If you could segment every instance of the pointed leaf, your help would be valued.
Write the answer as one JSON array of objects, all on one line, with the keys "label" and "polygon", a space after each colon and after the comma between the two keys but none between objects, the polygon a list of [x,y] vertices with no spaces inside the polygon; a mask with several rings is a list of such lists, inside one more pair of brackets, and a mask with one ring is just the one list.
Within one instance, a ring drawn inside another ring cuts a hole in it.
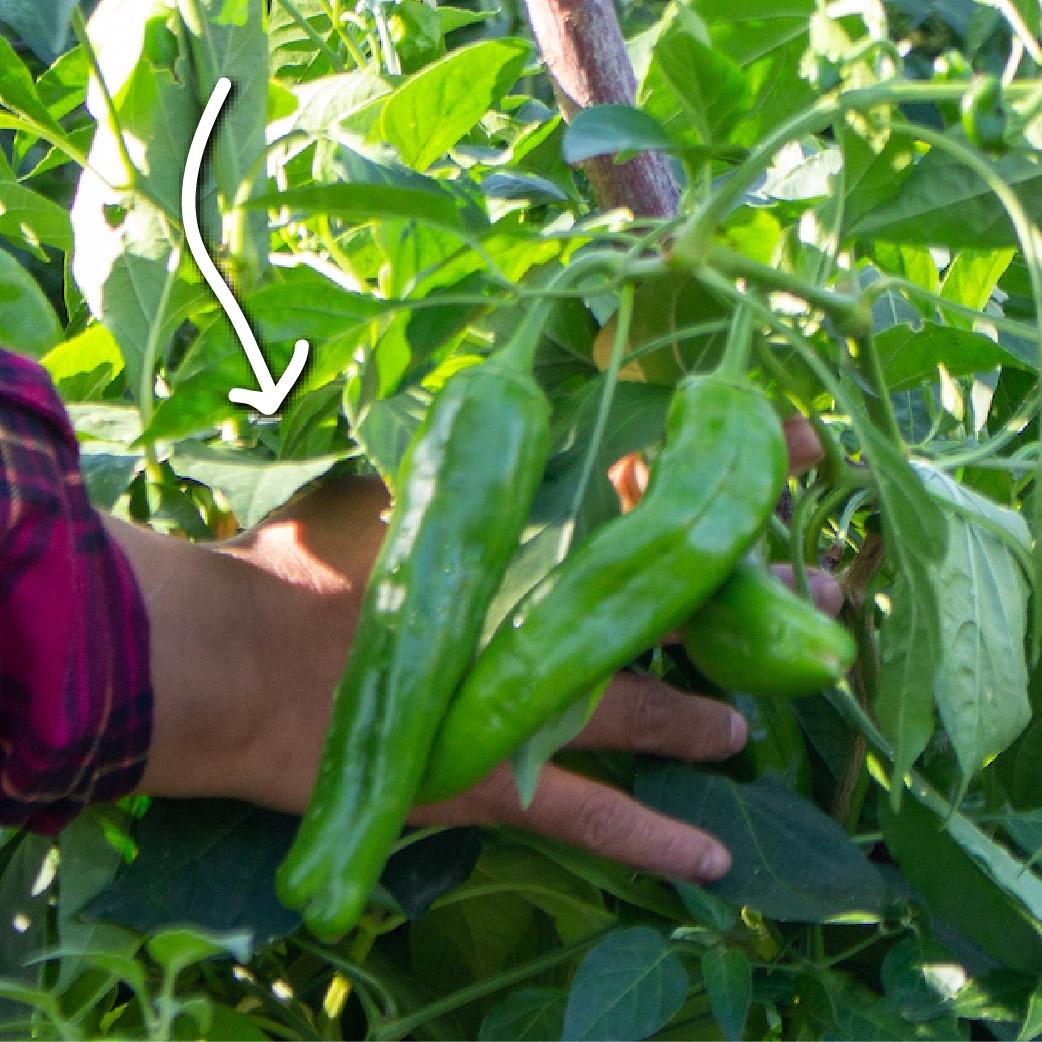
[{"label": "pointed leaf", "polygon": [[614,931],[587,954],[576,971],[569,992],[564,1021],[563,1040],[640,1040],[654,1034],[670,1020],[682,1004],[688,987],[688,978],[683,966],[656,930],[642,926]]},{"label": "pointed leaf", "polygon": [[786,921],[823,922],[846,913],[874,919],[882,909],[884,894],[880,875],[838,825],[820,809],[767,775],[750,784],[739,784],[723,776],[707,774],[678,763],[662,763],[639,773],[634,790],[638,800],[664,813],[711,833],[727,846],[733,856],[732,870],[721,880],[708,886],[706,890],[737,904],[750,905],[769,917]]},{"label": "pointed leaf", "polygon": [[384,104],[380,121],[380,139],[396,148],[403,162],[420,171],[425,170],[461,140],[516,82],[530,53],[530,45],[519,39],[504,38],[484,41],[456,50],[446,57],[427,66],[395,91]]},{"label": "pointed leaf", "polygon": [[742,1038],[752,998],[752,975],[750,962],[744,952],[736,948],[715,947],[706,951],[701,960],[703,980],[711,1008],[725,1038],[739,1042]]},{"label": "pointed leaf", "polygon": [[655,118],[635,108],[625,105],[599,105],[580,110],[565,132],[562,148],[565,161],[573,165],[593,157],[625,151],[669,151],[675,147],[672,141]]}]

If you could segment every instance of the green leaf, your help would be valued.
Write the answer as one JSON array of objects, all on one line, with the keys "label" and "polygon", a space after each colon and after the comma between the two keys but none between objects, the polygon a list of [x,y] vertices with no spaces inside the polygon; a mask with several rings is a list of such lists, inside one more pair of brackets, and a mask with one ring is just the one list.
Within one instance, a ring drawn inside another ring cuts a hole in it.
[{"label": "green leaf", "polygon": [[431,401],[431,395],[421,387],[414,386],[392,397],[375,401],[366,409],[361,419],[355,426],[352,433],[389,488],[393,493],[401,460],[409,444],[422,422]]},{"label": "green leaf", "polygon": [[[940,294],[946,299],[982,312],[1017,253],[1013,249],[1001,250],[967,250],[959,252],[945,272]],[[953,325],[970,328],[971,321],[968,317],[954,313],[949,317]]]},{"label": "green leaf", "polygon": [[289,849],[299,819],[227,800],[155,800],[138,828],[135,838],[141,853],[118,877],[112,887],[89,904],[84,914],[92,920],[116,922],[147,933],[168,925],[186,925],[217,932],[249,932],[257,943],[286,935],[299,924],[299,917],[282,906],[275,895],[274,871]]},{"label": "green leaf", "polygon": [[90,167],[81,174],[71,214],[74,238],[73,275],[92,313],[113,333],[126,360],[128,387],[137,396],[144,381],[142,370],[151,333],[161,350],[191,309],[210,296],[208,288],[186,281],[194,266],[185,260],[183,278],[175,262],[180,256],[180,234],[174,230],[180,211],[180,189],[185,160],[201,109],[191,90],[190,65],[166,19],[172,15],[164,0],[107,0],[96,8],[89,27],[105,82],[114,101],[125,145],[136,167],[133,176],[141,191],[130,193],[118,189],[129,179],[100,87],[93,77],[88,93],[88,108],[99,124],[89,155]]},{"label": "green leaf", "polygon": [[945,650],[936,672],[934,692],[941,718],[954,747],[966,784],[984,764],[1008,747],[1031,720],[1024,642],[1027,626],[1029,587],[1021,566],[1006,541],[1013,540],[1027,555],[1032,541],[1026,524],[1018,513],[1002,508],[941,472],[921,463],[915,468],[934,499],[947,511],[948,550],[943,562],[929,567],[933,587],[945,592],[939,603],[941,642]]},{"label": "green leaf", "polygon": [[55,311],[35,281],[9,253],[0,248],[0,344],[38,358],[61,339],[61,328]]},{"label": "green leaf", "polygon": [[458,200],[448,193],[437,188],[437,183],[432,181],[429,189],[405,185],[387,184],[349,183],[293,188],[283,192],[261,196],[251,201],[250,206],[272,208],[287,207],[304,214],[328,214],[346,221],[363,224],[376,220],[404,219],[424,222],[462,232],[468,228],[465,216]]},{"label": "green leaf", "polygon": [[1016,1036],[1017,1042],[1028,1042],[1028,1040],[1037,1039],[1042,1033],[1042,985],[1039,985],[1032,993],[1028,1002],[1027,1012]]},{"label": "green leaf", "polygon": [[740,67],[725,54],[701,41],[683,24],[684,16],[680,15],[675,23],[662,34],[655,45],[650,66],[641,86],[639,95],[643,106],[656,120],[653,126],[664,127],[683,142],[706,144],[727,141],[732,131],[752,104],[748,84]]},{"label": "green leaf", "polygon": [[0,234],[20,248],[38,250],[41,245],[51,246],[63,252],[71,248],[72,238],[71,223],[66,210],[43,195],[17,182],[0,178]]},{"label": "green leaf", "polygon": [[887,385],[893,393],[909,390],[937,379],[938,365],[942,364],[951,376],[958,377],[989,371],[1000,365],[1034,369],[1034,360],[1019,356],[982,334],[925,321],[918,331],[905,324],[893,325],[876,336],[876,345]]},{"label": "green leaf", "polygon": [[946,949],[934,941],[918,935],[905,938],[890,948],[883,959],[880,971],[881,982],[887,996],[904,1017],[917,1021],[935,1019],[953,1011],[955,999],[967,982],[967,973]]},{"label": "green leaf", "polygon": [[[106,837],[99,815],[88,811],[78,816],[59,835],[58,906],[58,934],[63,949],[104,950],[115,956],[131,956],[140,945],[140,939],[132,932],[107,924],[85,923],[80,920],[80,913],[92,899],[109,886],[123,863],[122,854]],[[84,967],[82,960],[70,954],[60,960],[57,985],[61,990],[71,985]]]},{"label": "green leaf", "polygon": [[[64,132],[52,116],[40,98],[30,72],[5,37],[0,34],[0,105],[63,138]],[[0,20],[11,21],[9,14],[14,13],[9,4],[1,4],[0,9]]]},{"label": "green leaf", "polygon": [[809,17],[815,9],[814,0],[745,0],[738,6],[731,0],[701,0],[697,8],[698,15],[706,25],[710,38],[708,42],[713,51],[728,58],[742,70],[747,96],[752,99],[752,105],[729,135],[733,144],[747,146],[753,144],[788,118],[812,103],[816,97],[814,88],[800,74],[800,64],[808,45]]},{"label": "green leaf", "polygon": [[[53,60],[66,48],[70,18],[79,0],[0,0],[0,21],[5,22],[26,42],[40,60],[48,62]],[[6,58],[0,56],[0,69],[6,62]]]},{"label": "green leaf", "polygon": [[585,696],[578,699],[528,737],[516,748],[510,758],[521,806],[527,808],[534,797],[542,768],[556,751],[574,738],[586,727],[608,684],[607,679]]},{"label": "green leaf", "polygon": [[561,1038],[570,1042],[589,1039],[617,1040],[641,1040],[652,1035],[669,1022],[682,1004],[688,988],[688,978],[683,966],[657,931],[644,925],[612,932],[585,956],[576,971],[569,991]]},{"label": "green leaf", "polygon": [[[877,997],[866,987],[836,972],[826,971],[813,977],[805,976],[800,979],[800,994],[811,1015],[823,1029],[822,1036],[838,1042],[859,1042],[868,1038],[880,1042],[905,1042],[918,1034],[887,999]],[[946,1040],[948,1035],[935,1036]]]},{"label": "green leaf", "polygon": [[[948,543],[944,517],[903,455],[878,429],[863,420],[858,428],[878,487],[886,548],[895,565],[897,579],[890,593],[891,609],[880,629],[880,658],[879,693],[875,708],[885,734],[895,744],[895,777],[901,779],[924,749],[934,730],[933,685],[941,651],[941,633],[936,591],[932,583],[928,564],[941,561]],[[894,785],[893,799],[900,800],[900,786]]]},{"label": "green leaf", "polygon": [[180,927],[162,930],[153,934],[146,944],[147,952],[168,974],[175,976],[187,967],[218,955],[231,955],[244,964],[250,961],[252,947],[251,936],[248,931],[221,934]]},{"label": "green leaf", "polygon": [[471,878],[458,895],[461,899],[470,886],[479,892],[489,884],[507,887],[550,917],[558,934],[564,942],[571,943],[614,924],[614,915],[606,909],[603,894],[591,881],[527,846],[498,838],[485,843],[481,859]]},{"label": "green leaf", "polygon": [[711,1009],[726,1039],[738,1041],[742,1039],[752,999],[752,975],[750,962],[744,952],[736,948],[715,947],[707,950],[702,956],[701,965],[703,979]]},{"label": "green leaf", "polygon": [[380,139],[395,147],[404,163],[418,170],[425,170],[456,144],[516,82],[530,53],[529,43],[517,39],[504,38],[484,41],[462,48],[423,69],[395,91],[385,102],[379,122]]},{"label": "green leaf", "polygon": [[566,130],[562,144],[564,159],[572,165],[593,157],[627,151],[671,151],[675,146],[656,118],[635,108],[625,105],[595,105],[580,111]]},{"label": "green leaf", "polygon": [[717,933],[726,933],[734,927],[737,920],[737,912],[731,904],[709,892],[703,887],[674,878],[672,882],[687,911],[698,924]]},{"label": "green leaf", "polygon": [[567,994],[559,989],[542,987],[525,987],[514,992],[491,1008],[482,1021],[478,1035],[479,1042],[542,1042],[548,1039],[561,1038]]},{"label": "green leaf", "polygon": [[65,400],[84,401],[100,398],[102,393],[123,372],[124,364],[117,344],[109,331],[101,324],[93,324],[81,334],[56,346],[41,359],[41,363],[47,371]]},{"label": "green leaf", "polygon": [[822,922],[844,915],[874,920],[881,912],[884,896],[880,875],[840,827],[817,807],[767,775],[750,784],[739,784],[723,776],[706,774],[680,763],[661,763],[639,772],[634,790],[639,801],[714,835],[730,850],[733,860],[732,869],[723,879],[705,887],[711,893],[741,905],[749,905],[769,917],[785,921]]},{"label": "green leaf", "polygon": [[453,990],[464,981],[485,978],[498,973],[517,959],[515,953],[524,942],[533,924],[534,908],[517,894],[503,889],[489,893],[478,893],[434,907],[411,927],[409,941],[414,969],[436,986]]},{"label": "green leaf", "polygon": [[[998,888],[978,864],[989,857],[996,862],[1003,860],[1000,848],[978,832],[974,858],[949,834],[953,823],[962,834],[975,827],[956,812],[948,818],[949,833],[944,830],[944,822],[914,800],[905,798],[897,815],[884,800],[879,805],[880,822],[888,850],[933,915],[974,942],[1001,964],[1036,976],[1042,961],[1042,928],[1020,903]],[[1025,887],[1039,888],[1038,880],[1029,870],[1018,877]],[[1019,869],[1009,865],[1004,875],[1008,881],[1018,876]],[[963,839],[969,846],[972,837],[965,833]]]},{"label": "green leaf", "polygon": [[[900,243],[978,249],[1014,247],[1018,241],[1004,208],[988,187],[974,172],[947,153],[934,148],[922,159],[898,192],[856,220],[850,228],[851,234],[863,239]],[[993,162],[995,172],[1012,186],[1030,218],[1037,222],[1042,216],[1042,171],[1037,154],[1016,153]]]},{"label": "green leaf", "polygon": [[242,451],[224,450],[182,443],[171,456],[170,464],[175,473],[221,491],[227,499],[236,517],[244,528],[253,527],[273,510],[289,501],[300,488],[324,474],[342,457],[328,456],[310,460],[275,460],[253,457]]}]

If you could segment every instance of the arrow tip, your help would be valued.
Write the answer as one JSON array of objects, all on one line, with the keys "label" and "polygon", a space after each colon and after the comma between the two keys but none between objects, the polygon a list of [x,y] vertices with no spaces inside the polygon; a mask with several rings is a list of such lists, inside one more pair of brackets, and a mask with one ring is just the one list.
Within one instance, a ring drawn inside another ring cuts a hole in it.
[{"label": "arrow tip", "polygon": [[308,359],[310,347],[308,340],[301,339],[295,343],[293,355],[282,376],[277,383],[273,382],[260,391],[244,388],[234,388],[229,391],[228,397],[233,403],[245,405],[267,416],[272,416],[280,409],[285,399],[297,382]]}]

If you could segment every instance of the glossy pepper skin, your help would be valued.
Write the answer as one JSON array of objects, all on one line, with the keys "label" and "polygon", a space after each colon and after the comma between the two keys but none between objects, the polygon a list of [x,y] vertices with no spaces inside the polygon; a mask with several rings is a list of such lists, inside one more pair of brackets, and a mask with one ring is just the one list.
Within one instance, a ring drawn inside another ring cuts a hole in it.
[{"label": "glossy pepper skin", "polygon": [[[437,723],[473,656],[489,602],[517,545],[545,465],[549,444],[549,407],[527,366],[497,357],[453,375],[437,396],[401,463],[398,498],[366,589],[346,671],[336,689],[332,717],[311,799],[293,846],[277,877],[279,895],[288,906],[304,909],[306,924],[320,937],[337,937],[355,924],[411,809]],[[517,335],[537,338],[541,323]]]},{"label": "glossy pepper skin", "polygon": [[690,618],[684,629],[684,646],[691,661],[711,682],[726,690],[790,697],[814,694],[841,678],[852,666],[857,649],[850,633],[772,575],[768,569],[743,561],[715,594]]},{"label": "glossy pepper skin", "polygon": [[634,510],[605,524],[585,540],[511,611],[471,669],[439,728],[419,797],[423,802],[447,798],[477,781],[541,725],[680,624],[722,583],[765,525],[783,484],[787,454],[780,424],[766,397],[750,385],[717,375],[686,377],[678,386],[669,409],[665,446],[652,467],[648,490]]}]

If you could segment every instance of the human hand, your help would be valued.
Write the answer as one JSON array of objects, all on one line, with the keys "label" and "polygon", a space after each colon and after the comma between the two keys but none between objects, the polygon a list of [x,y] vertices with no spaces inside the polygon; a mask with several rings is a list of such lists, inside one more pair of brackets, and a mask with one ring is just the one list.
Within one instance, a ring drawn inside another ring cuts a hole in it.
[{"label": "human hand", "polygon": [[[548,763],[542,770],[534,797],[527,809],[522,807],[510,765],[504,762],[477,784],[453,799],[416,808],[409,819],[415,824],[508,824],[553,837],[644,870],[705,882],[723,876],[730,868],[730,854],[712,836],[645,807],[624,792]],[[744,718],[725,703],[676,691],[656,678],[622,673],[613,679],[589,722],[570,747],[650,753],[694,762],[723,760],[743,749],[748,734]],[[821,457],[821,447],[807,420],[797,415],[784,424],[792,473],[804,472]],[[624,511],[633,508],[647,486],[647,469],[638,453],[620,459],[609,473]],[[811,572],[810,581],[817,606],[828,614],[837,615],[843,600],[838,584],[826,573]],[[774,569],[782,580],[792,584],[792,568],[780,565]]]}]

